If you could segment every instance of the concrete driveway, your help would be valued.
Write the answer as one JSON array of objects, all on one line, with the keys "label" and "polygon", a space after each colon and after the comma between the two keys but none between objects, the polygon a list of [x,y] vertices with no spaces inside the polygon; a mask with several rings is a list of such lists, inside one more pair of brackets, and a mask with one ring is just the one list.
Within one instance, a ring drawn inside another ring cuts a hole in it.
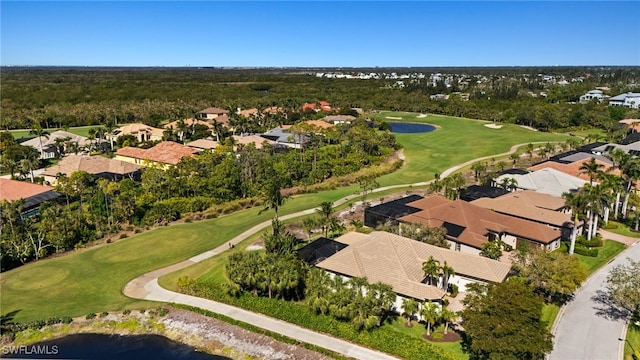
[{"label": "concrete driveway", "polygon": [[576,294],[574,299],[561,310],[553,330],[554,336],[554,348],[548,358],[552,360],[585,360],[589,359],[605,360],[622,359],[623,349],[623,342],[617,339],[625,337],[627,320],[630,314],[613,306],[606,290],[606,278],[613,267],[623,264],[627,264],[627,258],[640,259],[640,246],[637,240],[631,246],[609,263],[593,274]]}]

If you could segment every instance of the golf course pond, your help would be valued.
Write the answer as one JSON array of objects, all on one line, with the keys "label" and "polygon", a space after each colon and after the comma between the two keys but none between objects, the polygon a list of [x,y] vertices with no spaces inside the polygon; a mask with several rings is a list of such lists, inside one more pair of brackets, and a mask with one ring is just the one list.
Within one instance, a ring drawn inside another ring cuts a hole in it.
[{"label": "golf course pond", "polygon": [[110,360],[114,359],[123,360],[185,360],[189,359],[198,360],[225,360],[230,358],[203,353],[190,346],[179,343],[159,335],[129,335],[75,334],[26,346],[13,348],[3,347],[2,358],[39,359],[71,359]]},{"label": "golf course pond", "polygon": [[427,124],[414,123],[394,122],[388,122],[391,127],[391,133],[419,133],[432,132],[437,128],[435,126]]}]

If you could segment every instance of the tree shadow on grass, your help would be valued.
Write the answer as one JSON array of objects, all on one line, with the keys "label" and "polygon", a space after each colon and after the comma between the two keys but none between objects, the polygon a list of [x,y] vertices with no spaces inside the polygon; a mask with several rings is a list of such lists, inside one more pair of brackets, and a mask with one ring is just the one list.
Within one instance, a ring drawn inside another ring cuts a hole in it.
[{"label": "tree shadow on grass", "polygon": [[611,296],[609,292],[598,290],[594,296],[590,299],[595,302],[597,305],[593,307],[596,311],[596,315],[603,317],[609,320],[619,321],[628,319],[631,314],[628,310],[618,306],[617,305],[614,300]]}]

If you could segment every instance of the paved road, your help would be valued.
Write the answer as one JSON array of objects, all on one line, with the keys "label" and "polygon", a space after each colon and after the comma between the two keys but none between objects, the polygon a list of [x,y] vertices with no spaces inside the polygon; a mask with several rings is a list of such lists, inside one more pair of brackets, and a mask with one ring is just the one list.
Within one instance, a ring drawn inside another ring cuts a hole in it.
[{"label": "paved road", "polygon": [[[236,244],[272,224],[270,220],[256,225],[216,248],[195,256],[183,262],[150,272],[129,282],[122,291],[125,295],[134,298],[172,303],[179,303],[201,308],[233,318],[303,342],[322,347],[349,357],[360,359],[396,359],[390,355],[360,346],[335,338],[308,330],[295,325],[225,304],[174,292],[164,289],[158,285],[158,277],[180,270],[226,251],[230,248],[229,244]],[[441,179],[462,168],[478,161],[489,159],[493,157],[508,155],[516,151],[519,147],[527,144],[519,144],[511,147],[510,151],[500,154],[483,157],[466,162],[443,171]],[[396,185],[378,188],[372,192],[378,192],[401,187],[429,185],[430,181],[412,184]],[[284,220],[314,213],[315,208],[279,217]],[[338,206],[352,199],[353,195],[336,200],[333,205]]]},{"label": "paved road", "polygon": [[627,316],[614,309],[607,300],[605,285],[607,276],[614,266],[627,263],[627,258],[640,259],[640,242],[635,238],[636,242],[612,261],[593,274],[576,294],[574,299],[562,308],[552,331],[555,335],[554,342],[554,348],[549,356],[549,360],[589,360],[603,360],[622,359],[623,343],[617,339],[625,337]]}]

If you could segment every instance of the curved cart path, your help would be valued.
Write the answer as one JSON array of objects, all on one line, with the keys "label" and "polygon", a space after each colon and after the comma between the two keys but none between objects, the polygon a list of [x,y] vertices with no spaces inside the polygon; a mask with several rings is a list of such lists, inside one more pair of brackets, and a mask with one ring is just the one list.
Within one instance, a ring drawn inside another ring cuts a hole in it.
[{"label": "curved cart path", "polygon": [[[358,359],[396,359],[390,355],[351,343],[343,340],[309,330],[290,323],[222,303],[183,294],[163,289],[158,283],[158,278],[167,274],[172,273],[217,255],[231,248],[231,244],[236,244],[271,225],[272,221],[268,220],[254,226],[214,249],[202,253],[182,262],[147,273],[127,283],[123,290],[124,295],[138,299],[183,304],[200,308],[230,317],[297,340],[324,348],[346,356]],[[441,178],[448,176],[458,170],[474,163],[494,157],[509,155],[528,143],[513,145],[508,152],[477,158],[447,169],[441,173]],[[424,186],[429,184],[432,180],[410,184],[393,185],[375,189],[371,192],[379,192],[391,189],[412,186]],[[282,216],[279,219],[284,220],[315,213],[315,208],[313,208]],[[353,194],[333,202],[335,206],[341,205],[353,198]]]}]

